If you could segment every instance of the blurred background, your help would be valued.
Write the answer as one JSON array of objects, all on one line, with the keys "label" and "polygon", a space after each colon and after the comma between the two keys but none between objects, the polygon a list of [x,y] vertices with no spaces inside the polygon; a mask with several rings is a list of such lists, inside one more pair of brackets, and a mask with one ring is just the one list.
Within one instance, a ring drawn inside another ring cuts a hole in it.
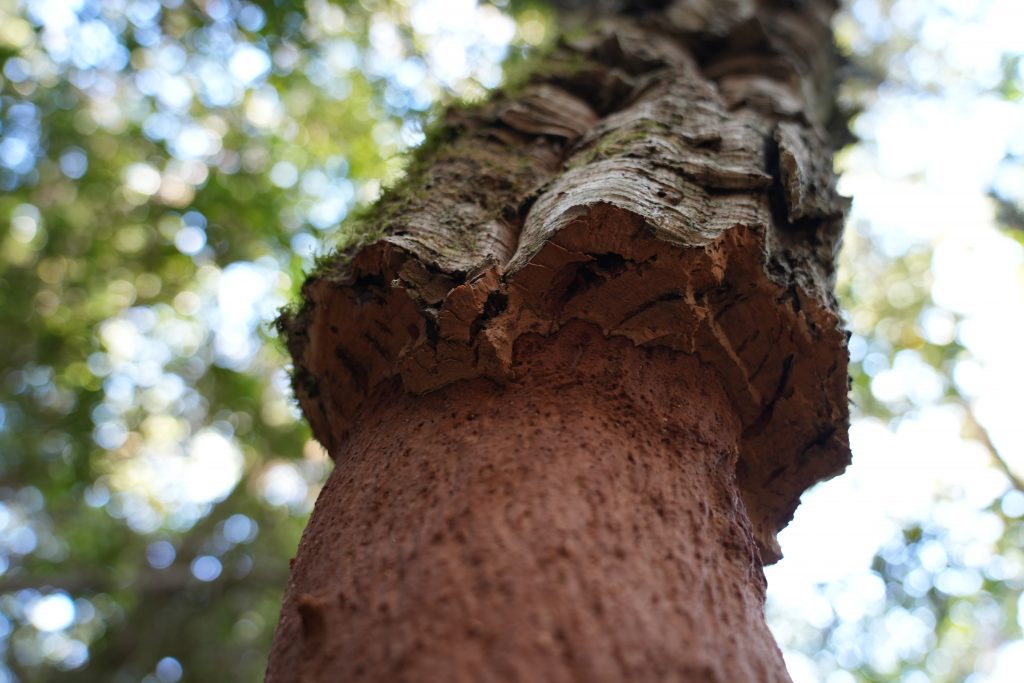
[{"label": "blurred background", "polygon": [[[542,3],[463,0],[274,0],[0,0],[0,528],[0,682],[83,681],[164,683],[261,680],[291,555],[329,465],[290,401],[285,355],[267,324],[295,292],[314,257],[345,236],[344,218],[402,175],[403,151],[423,140],[422,130],[445,102],[479,99],[503,81],[502,63],[552,39],[555,25]],[[837,156],[844,192],[855,197],[838,284],[852,335],[855,462],[847,474],[812,490],[782,539],[786,559],[769,570],[769,619],[797,683],[1019,681],[1024,667],[1024,392],[1024,6],[1017,0],[853,0],[836,19],[837,42],[850,61],[841,98],[857,140]]]}]

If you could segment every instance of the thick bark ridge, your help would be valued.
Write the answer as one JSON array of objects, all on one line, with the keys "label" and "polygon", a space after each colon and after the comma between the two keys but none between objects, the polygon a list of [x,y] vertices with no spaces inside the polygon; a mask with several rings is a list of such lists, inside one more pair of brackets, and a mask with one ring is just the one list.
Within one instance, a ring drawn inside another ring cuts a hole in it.
[{"label": "thick bark ridge", "polygon": [[513,380],[515,342],[525,335],[549,336],[575,319],[641,346],[659,346],[696,357],[716,371],[742,425],[735,474],[764,563],[779,559],[775,535],[790,519],[805,488],[842,470],[848,462],[847,356],[833,289],[834,260],[847,201],[836,193],[827,135],[833,97],[829,1],[691,0],[666,4],[657,11],[605,20],[589,38],[562,42],[519,93],[500,95],[479,109],[449,112],[446,136],[378,209],[377,237],[343,253],[306,280],[301,311],[281,320],[295,364],[295,392],[317,438],[338,459],[369,396],[398,377],[407,392],[425,394],[464,379]]}]

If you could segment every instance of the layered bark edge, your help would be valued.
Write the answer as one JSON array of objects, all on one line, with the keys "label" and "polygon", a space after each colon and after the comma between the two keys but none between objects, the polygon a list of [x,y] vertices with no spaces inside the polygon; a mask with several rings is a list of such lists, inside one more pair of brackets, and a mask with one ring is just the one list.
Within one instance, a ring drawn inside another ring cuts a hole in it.
[{"label": "layered bark edge", "polygon": [[717,370],[743,426],[736,476],[765,563],[780,557],[775,535],[789,520],[807,486],[841,472],[848,462],[847,354],[833,290],[833,268],[847,201],[836,193],[828,139],[833,70],[828,2],[780,3],[738,1],[729,3],[678,2],[642,16],[608,20],[588,39],[562,42],[518,92],[499,95],[477,109],[449,111],[445,129],[399,187],[372,213],[376,237],[339,254],[305,281],[302,308],[279,321],[294,360],[294,390],[318,440],[336,457],[368,394],[398,376],[408,392],[425,393],[459,380],[485,377],[501,383],[510,379],[515,341],[526,334],[550,335],[574,319],[593,323],[607,335],[690,354]]}]

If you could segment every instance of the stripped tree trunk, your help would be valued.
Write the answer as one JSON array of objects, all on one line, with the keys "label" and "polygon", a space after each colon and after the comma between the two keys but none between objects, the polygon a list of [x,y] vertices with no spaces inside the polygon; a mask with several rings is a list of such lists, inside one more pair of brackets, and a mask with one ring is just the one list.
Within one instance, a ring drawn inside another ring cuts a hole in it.
[{"label": "stripped tree trunk", "polygon": [[764,624],[764,564],[780,558],[775,533],[789,521],[805,488],[842,470],[848,460],[845,343],[832,290],[834,262],[846,201],[837,195],[825,131],[832,115],[833,67],[828,1],[683,0],[602,21],[585,40],[563,41],[517,92],[499,95],[478,109],[449,111],[444,131],[427,143],[404,183],[377,205],[369,235],[306,280],[302,310],[281,320],[295,364],[295,391],[316,435],[336,461],[295,559],[267,675],[267,681],[788,681],[780,653]]}]

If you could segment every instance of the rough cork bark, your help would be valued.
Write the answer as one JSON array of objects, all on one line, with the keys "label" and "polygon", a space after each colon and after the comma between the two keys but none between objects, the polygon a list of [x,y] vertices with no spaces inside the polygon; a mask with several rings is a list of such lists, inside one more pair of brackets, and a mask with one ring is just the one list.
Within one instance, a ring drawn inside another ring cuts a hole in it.
[{"label": "rough cork bark", "polygon": [[524,86],[472,110],[455,110],[403,184],[377,207],[370,235],[307,279],[302,310],[281,320],[295,363],[295,391],[316,435],[338,462],[299,547],[268,669],[267,681],[661,681],[788,681],[788,675],[763,620],[763,565],[780,557],[775,535],[789,520],[807,486],[841,471],[848,461],[845,342],[832,290],[833,268],[846,200],[836,195],[826,132],[832,116],[831,2],[682,0],[600,22],[586,39],[562,42]]}]

